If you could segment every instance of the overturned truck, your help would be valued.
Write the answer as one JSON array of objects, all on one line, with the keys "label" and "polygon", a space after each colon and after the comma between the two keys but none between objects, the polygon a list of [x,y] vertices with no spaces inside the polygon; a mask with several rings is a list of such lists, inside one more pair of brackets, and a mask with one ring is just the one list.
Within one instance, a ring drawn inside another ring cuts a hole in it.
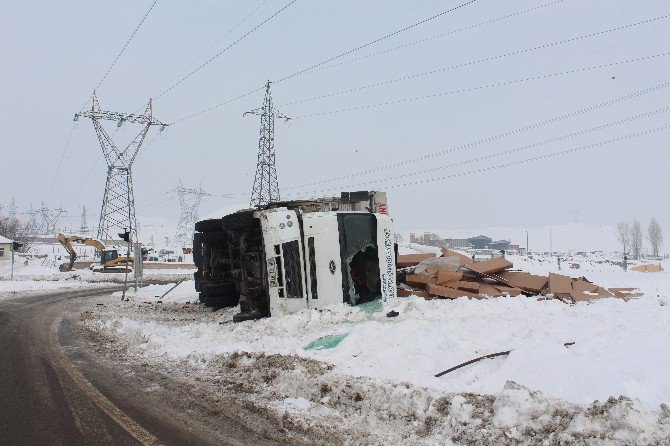
[{"label": "overturned truck", "polygon": [[317,308],[344,302],[355,305],[380,298],[384,300],[396,296],[395,255],[392,222],[388,215],[385,192],[343,192],[340,197],[274,203],[254,209],[238,211],[220,218],[196,222],[193,247],[194,261],[197,267],[195,274],[195,287],[203,304],[216,308],[240,306],[240,312],[234,316],[234,321],[240,321],[296,312],[304,308]]}]

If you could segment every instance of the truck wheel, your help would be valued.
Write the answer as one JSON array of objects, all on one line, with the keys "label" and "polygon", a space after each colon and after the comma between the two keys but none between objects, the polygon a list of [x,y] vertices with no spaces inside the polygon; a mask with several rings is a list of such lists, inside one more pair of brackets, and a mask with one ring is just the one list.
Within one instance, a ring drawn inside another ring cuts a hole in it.
[{"label": "truck wheel", "polygon": [[230,230],[235,231],[249,228],[254,226],[257,222],[253,215],[255,211],[251,210],[247,210],[230,214],[225,216],[221,220],[221,228],[224,230]]},{"label": "truck wheel", "polygon": [[221,296],[207,296],[205,299],[205,306],[210,307],[217,309],[228,307],[234,307],[238,305],[239,301],[239,296],[235,295],[225,295]]},{"label": "truck wheel", "polygon": [[213,219],[203,220],[195,223],[195,230],[202,233],[213,232],[221,231],[221,219],[219,218]]},{"label": "truck wheel", "polygon": [[198,234],[198,239],[203,243],[215,243],[228,242],[229,237],[228,236],[229,232],[220,229],[215,232],[210,232]]},{"label": "truck wheel", "polygon": [[218,296],[233,295],[237,295],[237,290],[234,282],[223,282],[221,283],[208,283],[201,287],[202,291],[200,293],[206,296]]}]

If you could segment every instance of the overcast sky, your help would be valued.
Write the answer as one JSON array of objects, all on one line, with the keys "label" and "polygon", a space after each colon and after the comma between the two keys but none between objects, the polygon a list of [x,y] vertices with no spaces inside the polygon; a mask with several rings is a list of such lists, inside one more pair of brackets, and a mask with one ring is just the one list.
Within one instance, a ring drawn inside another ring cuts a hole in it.
[{"label": "overcast sky", "polygon": [[[668,138],[669,112],[670,85],[648,92],[644,90],[670,81],[670,16],[668,1],[478,0],[466,6],[337,59],[307,73],[273,85],[273,97],[278,109],[294,119],[276,125],[277,170],[283,198],[338,194],[340,190],[380,189],[389,191],[389,207],[399,229],[545,225],[572,222],[613,225],[620,220],[640,219],[645,224],[654,215],[663,226],[670,223],[666,196],[670,185]],[[159,1],[96,92],[103,109],[136,113],[152,96],[154,117],[171,125],[162,133],[153,127],[133,169],[138,220],[160,217],[176,220],[180,209],[174,194],[166,193],[182,181],[187,188],[201,184],[212,196],[203,201],[201,216],[248,201],[257,157],[259,118],[241,114],[262,105],[263,90],[185,120],[178,120],[263,86],[267,79],[278,80],[449,9],[466,1],[317,1],[299,0],[174,88],[161,95],[172,84],[288,4],[289,0],[207,1]],[[74,113],[90,105],[89,97],[153,1],[4,1],[0,4],[0,98],[0,142],[3,170],[1,203],[7,205],[14,196],[21,212],[44,201],[49,207],[64,206],[69,212],[70,224],[78,225],[83,204],[96,224],[105,183],[106,167],[90,120],[73,121]],[[137,127],[107,127],[120,147],[131,140]],[[604,106],[599,105],[638,91],[645,93]],[[598,106],[562,120],[563,115]],[[620,140],[650,129],[652,133]]]}]

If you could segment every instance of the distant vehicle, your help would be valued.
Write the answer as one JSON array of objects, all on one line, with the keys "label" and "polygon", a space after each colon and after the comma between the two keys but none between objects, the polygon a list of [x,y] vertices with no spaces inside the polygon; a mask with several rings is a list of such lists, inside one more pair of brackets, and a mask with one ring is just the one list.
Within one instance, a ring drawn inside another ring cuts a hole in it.
[{"label": "distant vehicle", "polygon": [[210,307],[232,307],[239,303],[241,312],[234,316],[234,322],[296,312],[303,308],[320,308],[337,303],[345,302],[355,305],[380,298],[385,299],[396,296],[395,255],[392,221],[387,214],[386,194],[382,192],[343,192],[340,197],[275,203],[255,209],[239,211],[217,219],[204,220],[196,223],[192,254],[198,271],[194,274],[196,290],[200,292],[200,300]]},{"label": "distant vehicle", "polygon": [[77,258],[77,255],[72,244],[75,243],[96,248],[101,253],[101,258],[99,266],[91,269],[98,270],[102,270],[108,272],[114,272],[123,271],[133,264],[134,260],[132,256],[119,256],[118,250],[114,249],[107,249],[103,242],[95,238],[75,235],[67,235],[60,233],[57,237],[59,241],[70,255],[69,263],[64,263],[60,265],[59,270],[63,272],[71,271]]}]

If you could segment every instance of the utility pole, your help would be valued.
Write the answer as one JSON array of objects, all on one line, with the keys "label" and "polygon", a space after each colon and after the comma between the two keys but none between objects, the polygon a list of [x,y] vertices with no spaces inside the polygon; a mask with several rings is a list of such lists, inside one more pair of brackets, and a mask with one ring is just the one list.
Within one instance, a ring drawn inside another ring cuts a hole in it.
[{"label": "utility pole", "polygon": [[256,171],[252,191],[250,203],[250,207],[259,206],[279,201],[280,197],[275,159],[274,140],[274,136],[275,118],[283,119],[286,122],[290,120],[287,116],[283,115],[274,108],[270,88],[271,82],[268,80],[266,84],[266,92],[263,107],[250,111],[244,113],[244,115],[251,114],[261,116],[261,121],[260,134],[258,148],[258,155]]},{"label": "utility pole", "polygon": [[17,212],[18,210],[15,202],[15,198],[13,197],[12,196],[10,207],[9,205],[8,213],[9,218],[13,221],[17,219]]},{"label": "utility pole", "polygon": [[550,256],[553,256],[553,246],[552,233],[552,229],[553,228],[549,227],[549,232],[550,250]]},{"label": "utility pole", "polygon": [[182,247],[188,246],[192,245],[194,229],[194,226],[198,219],[198,212],[202,197],[210,195],[204,191],[201,183],[197,188],[185,188],[180,180],[176,190],[178,197],[181,211],[176,233],[175,238],[176,242]]},{"label": "utility pole", "polygon": [[90,228],[88,227],[87,220],[87,215],[86,206],[83,206],[82,209],[81,222],[80,226],[79,231],[82,235],[88,235]]},{"label": "utility pole", "polygon": [[[100,145],[108,167],[106,185],[102,203],[97,236],[101,241],[112,240],[110,229],[121,227],[130,228],[137,240],[137,229],[132,181],[132,166],[151,126],[159,125],[161,131],[167,126],[152,117],[152,103],[150,99],[143,114],[138,115],[101,110],[94,91],[91,110],[75,114],[75,122],[81,117],[90,118],[93,123]],[[139,124],[143,126],[138,134],[123,150],[119,149],[101,124],[103,120],[116,121],[119,129],[124,123]]]}]

